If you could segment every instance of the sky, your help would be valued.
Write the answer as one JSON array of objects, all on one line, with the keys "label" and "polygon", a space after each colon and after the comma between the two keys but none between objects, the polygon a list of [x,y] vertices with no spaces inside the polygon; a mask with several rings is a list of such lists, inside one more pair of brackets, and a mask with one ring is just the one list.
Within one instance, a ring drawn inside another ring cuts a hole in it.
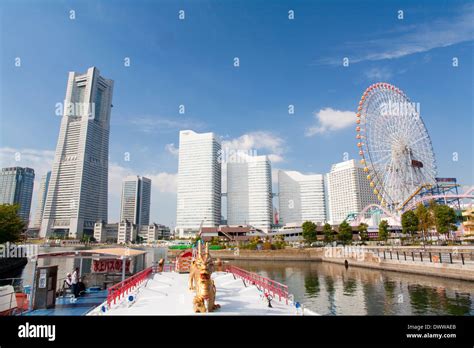
[{"label": "sky", "polygon": [[179,130],[191,129],[197,132],[214,132],[221,136],[223,145],[271,157],[274,182],[278,169],[295,170],[305,173],[327,173],[333,164],[349,158],[358,158],[355,135],[355,111],[363,91],[374,82],[389,82],[403,90],[413,102],[419,103],[422,117],[432,141],[440,177],[456,177],[463,186],[474,184],[473,145],[473,78],[474,4],[466,1],[235,1],[163,1],[125,0],[97,1],[63,1],[3,0],[0,4],[0,166],[29,166],[36,170],[36,180],[32,208],[32,217],[37,203],[39,180],[51,167],[59,131],[60,117],[55,114],[56,104],[64,101],[68,71],[85,72],[88,67],[96,66],[104,77],[114,80],[113,108],[111,118],[109,184],[109,222],[117,221],[119,217],[121,184],[123,177],[130,174],[148,176],[153,182],[151,219],[155,222],[174,226],[176,218],[176,188]]}]

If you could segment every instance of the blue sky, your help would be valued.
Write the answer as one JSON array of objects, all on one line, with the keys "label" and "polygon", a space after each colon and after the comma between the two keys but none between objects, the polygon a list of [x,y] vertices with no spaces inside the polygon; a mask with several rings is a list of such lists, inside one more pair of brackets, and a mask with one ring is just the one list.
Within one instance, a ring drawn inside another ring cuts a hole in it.
[{"label": "blue sky", "polygon": [[[473,185],[473,73],[474,7],[472,3],[459,1],[149,1],[43,1],[6,0],[0,4],[1,18],[0,165],[32,166],[37,171],[37,180],[50,167],[58,136],[60,120],[55,114],[55,104],[64,99],[68,71],[85,72],[88,67],[97,65],[103,76],[115,80],[110,141],[110,178],[109,221],[118,220],[121,177],[128,174],[148,175],[154,180],[151,218],[157,222],[174,225],[175,216],[178,131],[186,128],[200,132],[213,131],[222,136],[225,143],[271,155],[273,169],[289,169],[323,174],[347,152],[350,158],[358,158],[352,114],[365,88],[374,82],[385,81],[398,86],[415,102],[420,103],[422,117],[430,134],[437,160],[439,176],[456,177],[464,185]],[[178,19],[179,10],[185,10],[185,20]],[[349,57],[349,67],[342,66],[343,57]],[[288,114],[289,104],[295,105],[295,114]],[[130,57],[130,67],[123,66],[125,57]],[[233,66],[235,56],[240,59],[240,67]],[[21,67],[14,66],[16,57],[21,58]],[[185,105],[185,114],[178,113],[180,104]],[[288,18],[288,10],[294,10],[294,20]],[[458,58],[459,66],[453,67],[453,57]],[[75,11],[75,20],[70,19],[70,10]],[[15,161],[15,153],[21,153],[20,161]],[[124,161],[125,153],[130,153],[130,161]],[[403,19],[399,19],[399,10],[403,10]]]}]

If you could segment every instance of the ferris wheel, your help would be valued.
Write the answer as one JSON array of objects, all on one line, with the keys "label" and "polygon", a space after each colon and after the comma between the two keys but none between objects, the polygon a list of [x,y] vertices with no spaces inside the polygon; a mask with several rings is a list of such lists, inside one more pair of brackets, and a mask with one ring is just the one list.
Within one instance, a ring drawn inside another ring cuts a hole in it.
[{"label": "ferris wheel", "polygon": [[430,138],[420,115],[419,107],[414,103],[398,88],[388,83],[377,83],[367,88],[361,98],[356,115],[358,147],[362,164],[371,188],[382,206],[387,207],[391,210],[400,210],[421,188],[434,184],[437,172],[435,157]]}]

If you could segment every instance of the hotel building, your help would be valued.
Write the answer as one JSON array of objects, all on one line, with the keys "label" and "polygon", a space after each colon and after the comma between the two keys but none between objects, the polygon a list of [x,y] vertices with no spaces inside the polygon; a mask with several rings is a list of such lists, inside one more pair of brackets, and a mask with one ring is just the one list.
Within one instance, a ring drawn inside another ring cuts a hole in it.
[{"label": "hotel building", "polygon": [[178,180],[177,185],[177,218],[176,222],[175,235],[181,238],[192,237],[196,235],[202,226],[207,227],[212,227],[220,225],[221,215],[221,164],[217,157],[220,155],[221,145],[218,139],[214,133],[197,133],[190,130],[180,131],[179,146]]},{"label": "hotel building", "polygon": [[85,233],[93,233],[95,221],[107,221],[109,136],[113,89],[113,81],[102,77],[98,69],[92,66],[85,74],[70,72],[68,80],[61,124],[44,210],[40,233],[41,237],[49,236],[53,232],[63,234],[75,238],[79,238]]},{"label": "hotel building", "polygon": [[376,198],[372,191],[366,178],[366,174],[363,170],[363,166],[358,164],[355,160],[350,160],[332,165],[331,172],[327,174],[327,188],[330,216],[330,221],[334,224],[338,224],[345,220],[349,214],[358,213],[369,204],[377,203]]},{"label": "hotel building", "polygon": [[120,221],[127,220],[138,226],[143,225],[148,225],[150,218],[151,183],[151,180],[145,177],[135,176],[128,176],[123,180],[121,202]]},{"label": "hotel building", "polygon": [[38,196],[38,204],[36,208],[35,215],[33,222],[33,228],[37,229],[39,230],[41,226],[46,198],[47,193],[50,179],[51,175],[51,171],[50,171],[46,173],[46,174],[42,176],[39,189]]},{"label": "hotel building", "polygon": [[272,189],[271,164],[267,156],[249,156],[245,154],[238,154],[233,161],[227,163],[227,224],[231,226],[234,225],[250,225],[265,232],[270,232],[273,220]]},{"label": "hotel building", "polygon": [[324,176],[320,174],[305,175],[296,171],[285,171],[279,170],[278,175],[279,199],[279,212],[280,224],[284,225],[291,224],[299,226],[306,221],[311,221],[315,223],[324,223],[327,219],[326,212]]}]

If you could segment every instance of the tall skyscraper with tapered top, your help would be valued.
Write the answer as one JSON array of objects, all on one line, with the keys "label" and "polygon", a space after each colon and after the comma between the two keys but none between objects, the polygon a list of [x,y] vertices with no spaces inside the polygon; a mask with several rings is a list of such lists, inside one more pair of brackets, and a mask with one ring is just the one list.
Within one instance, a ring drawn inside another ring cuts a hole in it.
[{"label": "tall skyscraper with tapered top", "polygon": [[90,67],[84,75],[74,72],[69,73],[59,135],[43,215],[43,220],[41,225],[40,236],[47,236],[53,233],[59,233],[74,237],[79,238],[85,233],[92,234],[95,222],[101,220],[107,222],[109,132],[113,90],[113,81],[102,77],[96,67]]},{"label": "tall skyscraper with tapered top", "polygon": [[178,181],[177,192],[177,219],[175,231],[175,235],[181,237],[190,237],[199,232],[200,227],[212,227],[220,225],[221,215],[221,164],[219,160],[221,145],[218,139],[214,133],[197,133],[190,130],[180,131],[179,150]]}]

